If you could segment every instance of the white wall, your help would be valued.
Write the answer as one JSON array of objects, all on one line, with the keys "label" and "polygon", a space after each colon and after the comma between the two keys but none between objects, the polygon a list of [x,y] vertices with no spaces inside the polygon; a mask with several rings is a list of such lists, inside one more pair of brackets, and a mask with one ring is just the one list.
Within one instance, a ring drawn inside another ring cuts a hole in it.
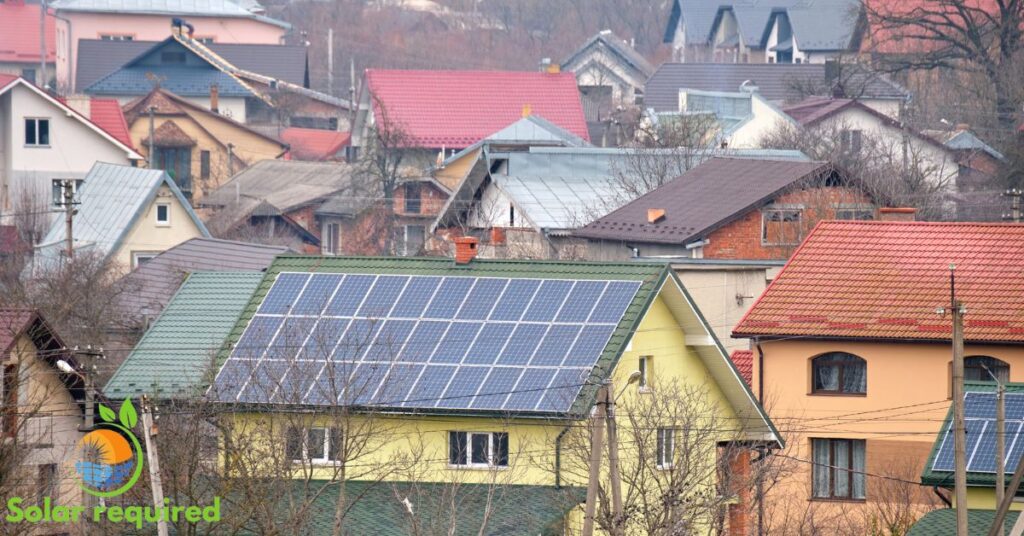
[{"label": "white wall", "polygon": [[[131,161],[127,152],[117,146],[71,113],[62,109],[34,91],[19,85],[0,97],[0,117],[3,121],[4,169],[3,183],[8,195],[1,208],[10,209],[11,203],[26,194],[41,195],[48,202],[50,198],[51,179],[83,177],[97,161],[130,166]],[[45,118],[49,120],[50,142],[48,147],[25,146],[25,118]]]},{"label": "white wall", "polygon": [[767,101],[758,95],[753,95],[751,107],[753,117],[741,126],[729,136],[728,143],[730,148],[761,148],[761,142],[765,135],[772,131],[782,124],[788,122],[787,116]]},{"label": "white wall", "polygon": [[612,98],[617,102],[625,102],[632,105],[635,97],[635,90],[644,86],[646,80],[638,79],[633,76],[630,69],[624,68],[619,58],[609,53],[603,45],[594,47],[585,54],[573,65],[569,65],[565,68],[574,73],[579,86],[612,86]]},{"label": "white wall", "polygon": [[487,229],[493,227],[533,228],[524,215],[516,208],[514,225],[510,223],[510,206],[512,202],[511,198],[492,183],[484,187],[480,201],[475,203],[467,219],[467,225],[471,228]]}]

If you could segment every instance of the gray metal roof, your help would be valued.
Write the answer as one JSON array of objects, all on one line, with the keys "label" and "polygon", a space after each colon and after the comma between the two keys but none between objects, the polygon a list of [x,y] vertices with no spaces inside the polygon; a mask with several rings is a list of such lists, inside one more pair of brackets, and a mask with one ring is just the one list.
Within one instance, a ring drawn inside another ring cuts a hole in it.
[{"label": "gray metal roof", "polygon": [[744,45],[762,48],[774,13],[788,13],[797,41],[798,47],[804,50],[842,50],[848,48],[856,23],[856,11],[859,5],[858,0],[769,0],[761,2],[739,2],[724,0],[674,0],[663,41],[670,43],[681,18],[684,24],[687,45],[710,43],[717,22],[723,12],[731,11],[736,18]]},{"label": "gray metal roof", "polygon": [[826,79],[826,66],[822,64],[730,64],[708,63],[664,63],[647,82],[644,92],[644,104],[658,112],[678,111],[680,89],[692,89],[705,91],[736,92],[745,81],[752,81],[758,88],[758,92],[769,101],[782,102],[799,100],[807,96],[803,92],[809,89],[822,96],[831,96],[834,85],[841,84],[848,96],[862,99],[906,99],[909,94],[907,90],[883,76],[857,64],[842,64],[837,78],[831,82]]},{"label": "gray metal roof", "polygon": [[267,268],[275,256],[291,251],[287,247],[249,243],[211,238],[193,238],[165,251],[138,267],[123,278],[123,290],[118,299],[118,306],[123,316],[136,318],[156,315],[160,313],[189,274],[194,272],[209,271],[232,272],[236,271],[259,272]]},{"label": "gray metal roof", "polygon": [[641,78],[648,78],[654,71],[655,67],[633,48],[610,30],[603,30],[592,37],[583,45],[567,57],[562,63],[562,69],[567,70],[573,70],[575,64],[583,58],[585,53],[592,48],[602,46],[621,58],[639,74]]},{"label": "gray metal roof", "polygon": [[955,150],[980,151],[984,152],[996,159],[1001,160],[1005,159],[1004,155],[986,143],[969,130],[923,130],[922,134],[938,141],[948,147]]},{"label": "gray metal roof", "polygon": [[213,372],[214,359],[263,277],[263,272],[198,272],[188,276],[161,315],[141,339],[104,388],[108,395],[119,397],[137,397],[143,394],[164,398],[197,394],[196,390],[205,386],[204,377]]},{"label": "gray metal roof", "polygon": [[318,162],[275,160],[263,160],[236,174],[232,179],[200,200],[202,205],[219,207],[228,206],[244,200],[256,200],[269,205],[284,213],[319,201],[336,193],[356,189],[353,165],[339,162]]},{"label": "gray metal roof", "polygon": [[545,145],[575,147],[587,147],[592,146],[589,142],[537,115],[529,115],[492,134],[449,157],[444,164],[448,164],[459,159],[464,155],[477,149],[482,146],[489,147],[507,145],[528,147]]},{"label": "gray metal roof", "polygon": [[[107,257],[118,249],[135,223],[145,212],[162,186],[167,186],[184,208],[204,236],[209,236],[208,231],[178,187],[164,170],[154,170],[97,162],[84,178],[84,183],[78,194],[77,212],[73,218],[73,237],[75,250],[87,248]],[[64,248],[65,228],[64,218],[57,218],[36,249],[33,261],[40,267],[51,265],[59,260]]]},{"label": "gray metal roof", "polygon": [[50,5],[58,11],[146,14],[160,14],[184,16],[250,18],[287,29],[292,26],[286,22],[261,15],[231,0],[58,0]]},{"label": "gray metal roof", "polygon": [[[506,160],[507,175],[497,172],[489,175],[497,187],[508,195],[521,213],[538,228],[556,232],[579,228],[618,206],[611,206],[620,196],[614,177],[630,171],[630,162],[641,154],[643,158],[661,158],[666,160],[666,165],[683,165],[684,158],[679,151],[623,148],[579,148],[533,147],[525,152],[491,153],[487,156],[493,161],[499,159]],[[808,161],[807,157],[799,151],[756,149],[750,150],[731,149],[723,151],[695,152],[689,155],[693,165],[715,155],[726,155],[741,158],[771,158],[795,161]],[[477,190],[481,183],[472,183],[470,174],[451,198],[463,198],[464,190]],[[451,207],[446,207],[437,221],[442,222],[452,219]]]},{"label": "gray metal roof", "polygon": [[[302,46],[256,44],[232,44],[212,43],[208,47],[240,69],[252,71],[300,85],[305,85],[306,75],[306,48]],[[79,43],[76,72],[76,88],[84,89],[105,76],[117,70],[161,42],[147,41],[117,41],[82,39]]]}]

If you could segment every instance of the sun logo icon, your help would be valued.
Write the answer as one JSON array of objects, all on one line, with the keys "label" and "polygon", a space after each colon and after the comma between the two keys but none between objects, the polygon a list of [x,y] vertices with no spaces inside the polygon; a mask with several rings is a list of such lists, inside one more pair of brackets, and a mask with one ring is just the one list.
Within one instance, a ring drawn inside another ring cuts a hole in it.
[{"label": "sun logo icon", "polygon": [[141,475],[143,458],[141,446],[138,439],[131,430],[137,423],[137,413],[129,398],[122,402],[117,416],[108,406],[99,403],[99,415],[103,422],[80,439],[77,448],[78,460],[74,466],[81,481],[80,487],[86,492],[94,496],[108,498],[123,494],[135,484]]}]

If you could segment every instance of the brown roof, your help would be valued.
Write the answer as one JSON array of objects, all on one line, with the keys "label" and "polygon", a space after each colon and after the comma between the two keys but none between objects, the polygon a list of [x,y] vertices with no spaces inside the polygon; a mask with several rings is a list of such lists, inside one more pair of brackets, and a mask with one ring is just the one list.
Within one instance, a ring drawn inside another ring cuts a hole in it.
[{"label": "brown roof", "polygon": [[[177,124],[172,121],[166,121],[155,129],[153,136],[155,145],[161,147],[190,147],[196,145],[196,141],[189,137]],[[149,136],[143,140],[143,144],[148,146],[149,142]]]},{"label": "brown roof", "polygon": [[28,328],[36,317],[35,311],[29,309],[11,308],[0,309],[0,357],[6,359],[7,354],[10,352],[18,337],[27,331]]},{"label": "brown roof", "polygon": [[128,124],[132,124],[141,116],[147,114],[150,107],[154,107],[154,114],[159,115],[185,115],[185,112],[179,104],[169,97],[167,93],[159,90],[154,90],[148,94],[125,105],[124,110],[125,117]]},{"label": "brown roof", "polygon": [[1024,287],[1024,225],[1013,224],[838,221],[823,221],[817,226],[735,328],[733,337],[810,337],[836,339],[866,339],[948,341],[951,335],[951,317],[936,314],[937,308],[950,306],[950,264],[955,265],[957,298],[966,305],[965,339],[972,342],[1024,343],[1024,306],[1020,300]]},{"label": "brown roof", "polygon": [[[578,230],[573,234],[584,238],[652,243],[682,244],[696,239],[778,196],[781,191],[801,181],[817,178],[833,169],[826,162],[714,157],[673,180]],[[648,210],[664,210],[664,217],[652,224],[648,221]]]}]

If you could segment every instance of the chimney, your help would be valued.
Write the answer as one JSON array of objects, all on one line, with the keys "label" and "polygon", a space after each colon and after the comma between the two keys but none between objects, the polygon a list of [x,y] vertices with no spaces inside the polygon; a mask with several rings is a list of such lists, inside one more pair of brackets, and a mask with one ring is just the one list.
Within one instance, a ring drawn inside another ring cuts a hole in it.
[{"label": "chimney", "polygon": [[215,113],[219,113],[219,88],[217,84],[210,84],[210,110]]},{"label": "chimney", "polygon": [[72,95],[65,98],[65,104],[85,117],[91,117],[91,97],[84,95]]},{"label": "chimney", "polygon": [[648,223],[652,224],[657,223],[665,219],[666,214],[666,210],[664,209],[649,208],[647,211],[647,219]]},{"label": "chimney", "polygon": [[466,236],[464,237],[459,237],[454,240],[456,246],[455,259],[455,263],[461,265],[467,264],[475,258],[477,254],[478,238]]},{"label": "chimney", "polygon": [[883,207],[879,209],[879,220],[882,221],[905,222],[912,222],[916,220],[916,209],[909,207]]},{"label": "chimney", "polygon": [[551,58],[544,58],[539,62],[540,71],[547,74],[558,74],[560,71],[560,65],[552,62]]}]

